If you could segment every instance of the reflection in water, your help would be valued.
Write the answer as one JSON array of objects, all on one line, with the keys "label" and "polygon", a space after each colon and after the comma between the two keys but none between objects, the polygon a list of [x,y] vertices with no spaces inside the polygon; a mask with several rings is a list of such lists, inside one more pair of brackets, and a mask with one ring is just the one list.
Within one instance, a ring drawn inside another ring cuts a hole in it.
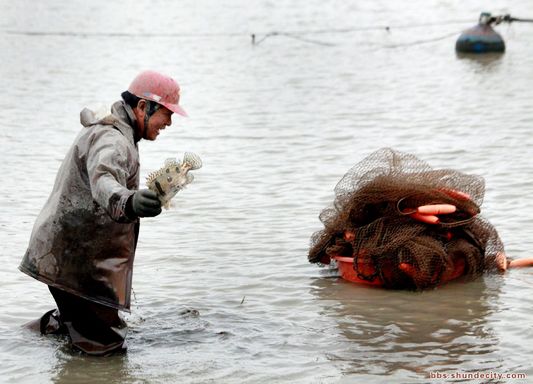
[{"label": "reflection in water", "polygon": [[[385,290],[362,286],[337,279],[316,279],[312,284],[311,293],[318,298],[322,308],[321,315],[333,318],[340,333],[346,339],[339,343],[339,348],[327,354],[330,360],[340,366],[344,374],[391,375],[403,370],[403,375],[418,379],[429,376],[431,372],[457,371],[459,365],[462,371],[477,371],[501,367],[496,351],[499,340],[487,323],[487,317],[496,310],[502,278],[498,276],[491,276],[466,283],[458,281],[430,291],[418,292]],[[479,355],[474,360],[472,355]]]},{"label": "reflection in water", "polygon": [[456,57],[460,60],[464,60],[470,62],[480,69],[489,70],[489,71],[501,65],[504,54],[502,53],[492,53],[480,54],[466,53],[456,52]]},{"label": "reflection in water", "polygon": [[57,356],[56,365],[52,371],[52,382],[57,384],[90,383],[105,383],[109,384],[118,383],[125,383],[134,382],[128,373],[131,369],[128,365],[128,360],[127,355],[118,355],[102,358],[87,356],[73,354],[70,350],[59,350]]},{"label": "reflection in water", "polygon": [[[223,2],[182,1],[177,8],[171,0],[160,0],[155,8],[136,2],[125,10],[117,1],[20,1],[4,6],[0,23],[5,30],[21,30],[30,25],[34,31],[128,32],[133,24],[155,33],[141,54],[124,36],[53,36],[4,34],[0,46],[5,54],[0,69],[4,86],[0,99],[3,127],[0,131],[0,162],[3,166],[4,192],[0,197],[0,261],[2,276],[3,309],[0,315],[0,383],[66,382],[91,372],[102,382],[169,383],[338,383],[341,373],[352,376],[347,382],[431,382],[422,376],[431,369],[452,367],[458,360],[457,369],[498,369],[503,363],[509,372],[526,372],[532,376],[531,357],[533,290],[533,271],[510,271],[500,292],[490,286],[497,277],[466,285],[452,284],[434,292],[417,293],[371,290],[336,280],[315,281],[318,270],[305,259],[309,236],[318,226],[317,214],[331,199],[332,188],[349,166],[379,147],[387,146],[415,153],[436,165],[484,175],[487,179],[486,209],[513,257],[531,256],[533,239],[528,235],[533,216],[528,197],[533,194],[532,174],[533,66],[532,24],[522,24],[516,36],[506,36],[509,51],[491,62],[486,56],[459,60],[453,50],[454,39],[396,49],[374,49],[366,43],[407,42],[461,28],[457,25],[337,34],[324,37],[339,44],[325,47],[292,39],[273,39],[252,48],[249,36],[192,36],[198,33],[291,30],[321,30],[354,25],[395,25],[466,18],[464,10],[477,9],[479,1],[429,1],[285,2],[282,7],[273,2],[232,1],[230,8]],[[79,128],[77,111],[88,105],[113,102],[139,68],[157,68],[184,78],[184,98],[192,118],[175,121],[158,140],[140,148],[144,176],[184,150],[198,152],[207,164],[193,187],[176,201],[176,207],[142,225],[133,285],[140,295],[129,319],[128,356],[105,358],[108,368],[78,355],[58,352],[56,339],[18,332],[20,325],[43,314],[52,304],[42,285],[23,276],[16,268],[26,248],[35,216],[52,188],[56,170]],[[199,309],[200,317],[176,316],[178,303]],[[516,0],[516,7],[531,8],[531,0]],[[40,107],[34,114],[26,111],[33,104]],[[361,380],[366,371],[374,380]],[[394,376],[377,376],[396,370]]]}]

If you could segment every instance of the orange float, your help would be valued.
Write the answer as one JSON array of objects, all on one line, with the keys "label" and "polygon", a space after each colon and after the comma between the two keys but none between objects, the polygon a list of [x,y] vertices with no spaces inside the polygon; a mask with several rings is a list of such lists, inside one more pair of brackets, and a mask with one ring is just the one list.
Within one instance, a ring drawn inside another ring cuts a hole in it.
[{"label": "orange float", "polygon": [[[358,276],[358,272],[354,268],[354,258],[342,256],[331,256],[331,259],[336,261],[339,273],[342,278],[351,282],[371,286],[381,287],[385,285],[380,276],[376,276],[376,278],[370,281],[362,278]],[[497,255],[498,262],[500,265],[500,271],[503,272],[510,268],[533,267],[533,258],[526,258],[507,261],[505,254]],[[444,272],[441,277],[440,284],[446,283],[463,276],[465,269],[465,261],[462,259],[457,259],[454,264],[454,268],[448,272]],[[411,277],[417,276],[417,268],[411,264],[405,263],[399,263],[398,268]],[[372,271],[372,266],[366,266],[366,271],[364,272]]]},{"label": "orange float", "polygon": [[[341,256],[331,256],[331,259],[336,261],[340,276],[344,279],[351,282],[367,285],[381,287],[385,285],[379,275],[374,279],[370,281],[362,278],[358,276],[358,272],[354,268],[354,258]],[[440,284],[442,284],[461,277],[465,271],[465,263],[463,259],[459,259],[454,262],[454,267],[451,271],[443,273],[441,277]],[[416,267],[407,263],[399,263],[398,268],[408,275],[412,277],[416,275],[417,271]],[[368,270],[373,268],[370,266],[366,266],[367,271]],[[531,259],[531,265],[533,265],[533,259]]]},{"label": "orange float", "polygon": [[331,259],[336,261],[340,276],[344,279],[355,283],[359,283],[368,285],[379,286],[383,286],[383,282],[378,275],[374,280],[371,281],[360,278],[354,268],[354,258],[350,257],[336,256],[332,256]]},{"label": "orange float", "polygon": [[524,267],[529,267],[533,266],[533,258],[525,258],[523,259],[518,259],[509,261],[507,265],[507,268]]}]

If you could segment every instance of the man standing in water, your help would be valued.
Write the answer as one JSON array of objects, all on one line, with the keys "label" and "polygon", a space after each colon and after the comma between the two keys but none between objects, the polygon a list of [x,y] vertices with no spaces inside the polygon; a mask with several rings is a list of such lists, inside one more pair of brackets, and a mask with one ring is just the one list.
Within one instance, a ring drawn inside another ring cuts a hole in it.
[{"label": "man standing in water", "polygon": [[83,109],[80,120],[84,126],[61,164],[51,195],[35,222],[28,249],[19,268],[23,272],[47,285],[57,304],[58,309],[50,311],[32,324],[44,334],[68,334],[74,347],[88,354],[101,355],[125,349],[126,324],[120,316],[119,310],[129,311],[134,255],[138,237],[140,217],[153,217],[161,213],[161,203],[153,191],[139,188],[139,163],[138,142],[142,139],[154,141],[161,130],[170,125],[173,112],[186,116],[185,111],[179,106],[180,86],[171,78],[154,71],[140,72],[122,96],[122,100],[113,104],[110,113],[98,118],[91,110]]}]

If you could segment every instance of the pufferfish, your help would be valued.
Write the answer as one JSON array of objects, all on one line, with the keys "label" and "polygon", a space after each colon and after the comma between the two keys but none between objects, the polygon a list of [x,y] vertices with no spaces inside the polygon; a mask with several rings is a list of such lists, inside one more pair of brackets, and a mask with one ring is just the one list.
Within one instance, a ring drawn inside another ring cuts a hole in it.
[{"label": "pufferfish", "polygon": [[202,162],[199,156],[193,153],[185,152],[182,162],[178,162],[173,158],[166,159],[164,166],[148,175],[147,179],[147,185],[149,189],[157,193],[159,199],[163,207],[167,210],[170,206],[170,200],[182,189],[194,180],[194,176],[188,172],[202,167]]}]

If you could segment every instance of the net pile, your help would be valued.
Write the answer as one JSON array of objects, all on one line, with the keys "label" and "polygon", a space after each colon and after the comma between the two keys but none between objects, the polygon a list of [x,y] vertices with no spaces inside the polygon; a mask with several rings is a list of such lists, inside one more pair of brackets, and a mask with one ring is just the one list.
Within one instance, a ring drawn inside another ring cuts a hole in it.
[{"label": "net pile", "polygon": [[[494,227],[479,215],[484,193],[484,179],[478,176],[465,174],[451,169],[433,169],[426,163],[412,155],[385,148],[375,152],[350,169],[335,187],[335,198],[333,206],[322,211],[320,218],[325,228],[313,234],[308,258],[310,262],[329,264],[331,255],[354,257],[353,267],[359,278],[369,281],[380,279],[384,287],[396,289],[423,289],[433,287],[439,284],[443,275],[451,273],[458,261],[464,261],[464,275],[474,277],[486,271],[498,271],[498,255],[504,254],[503,245]],[[427,224],[414,219],[411,215],[419,206],[428,204],[454,204],[457,208],[456,212],[439,216],[440,224]],[[411,270],[406,274],[406,266]]]}]

